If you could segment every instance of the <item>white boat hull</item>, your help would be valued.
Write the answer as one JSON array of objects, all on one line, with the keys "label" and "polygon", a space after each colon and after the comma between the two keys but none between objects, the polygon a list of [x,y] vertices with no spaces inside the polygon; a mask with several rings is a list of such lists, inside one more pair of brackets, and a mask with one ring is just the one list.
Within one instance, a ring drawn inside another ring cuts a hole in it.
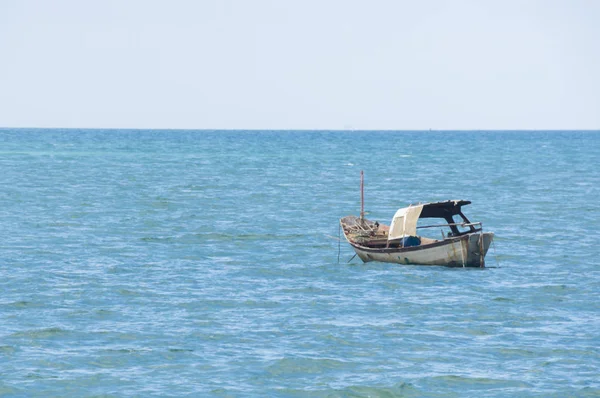
[{"label": "white boat hull", "polygon": [[371,248],[359,245],[351,241],[349,241],[358,256],[365,262],[375,261],[391,263],[425,265],[438,265],[464,267],[485,267],[485,256],[493,239],[494,234],[490,232],[477,232],[453,238],[449,238],[435,243],[418,246],[402,248]]}]

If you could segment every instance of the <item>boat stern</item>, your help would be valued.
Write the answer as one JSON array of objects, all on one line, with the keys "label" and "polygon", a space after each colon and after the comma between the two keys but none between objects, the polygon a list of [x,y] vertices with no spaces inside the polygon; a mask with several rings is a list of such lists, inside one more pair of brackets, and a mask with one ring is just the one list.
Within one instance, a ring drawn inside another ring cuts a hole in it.
[{"label": "boat stern", "polygon": [[465,241],[467,254],[466,265],[471,266],[485,267],[485,257],[492,242],[495,234],[491,232],[480,232],[476,233],[468,234],[468,240]]}]

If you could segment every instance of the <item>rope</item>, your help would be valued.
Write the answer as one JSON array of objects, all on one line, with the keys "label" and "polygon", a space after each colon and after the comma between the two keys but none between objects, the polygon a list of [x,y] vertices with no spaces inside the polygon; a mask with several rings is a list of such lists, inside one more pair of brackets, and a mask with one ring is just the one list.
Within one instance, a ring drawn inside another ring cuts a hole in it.
[{"label": "rope", "polygon": [[496,260],[497,266],[500,267],[500,265],[496,251],[495,247],[495,243],[493,239],[492,241],[492,245],[494,252],[494,256]]},{"label": "rope", "polygon": [[483,249],[484,243],[484,238],[483,231],[481,231],[480,234],[479,244],[480,254],[480,267],[483,268],[485,267],[484,252],[483,253],[484,247]]}]

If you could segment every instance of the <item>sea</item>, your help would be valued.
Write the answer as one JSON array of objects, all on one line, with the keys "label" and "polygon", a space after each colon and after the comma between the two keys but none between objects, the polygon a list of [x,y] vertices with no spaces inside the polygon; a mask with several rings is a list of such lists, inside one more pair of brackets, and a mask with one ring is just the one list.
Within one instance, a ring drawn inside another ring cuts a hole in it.
[{"label": "sea", "polygon": [[[31,129],[0,128],[0,397],[600,397],[600,131],[278,131]],[[462,209],[471,221],[482,221],[484,230],[496,233],[484,269],[361,262],[339,233],[339,218],[360,213],[360,171],[365,175],[365,209],[368,218],[388,224],[397,209],[413,203],[460,199],[473,201]]]}]

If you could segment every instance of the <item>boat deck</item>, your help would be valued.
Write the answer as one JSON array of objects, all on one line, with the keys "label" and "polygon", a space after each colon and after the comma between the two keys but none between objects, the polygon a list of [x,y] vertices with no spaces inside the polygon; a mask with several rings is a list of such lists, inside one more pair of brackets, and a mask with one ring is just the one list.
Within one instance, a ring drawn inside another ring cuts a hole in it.
[{"label": "boat deck", "polygon": [[[347,216],[341,219],[341,224],[345,235],[351,242],[365,247],[374,248],[395,248],[400,247],[401,239],[388,241],[388,235],[390,227],[387,225],[365,219],[361,221],[359,217],[353,216]],[[420,245],[427,245],[439,242],[439,240],[418,236],[421,241]]]}]

